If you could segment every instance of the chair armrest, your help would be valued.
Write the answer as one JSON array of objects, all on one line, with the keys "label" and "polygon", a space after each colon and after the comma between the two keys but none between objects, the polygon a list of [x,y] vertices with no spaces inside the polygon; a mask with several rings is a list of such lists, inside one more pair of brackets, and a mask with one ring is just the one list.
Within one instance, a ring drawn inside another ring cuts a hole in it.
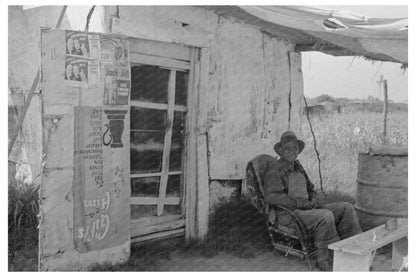
[{"label": "chair armrest", "polygon": [[281,205],[275,204],[274,204],[270,206],[279,210],[283,211],[287,214],[291,216],[294,220],[302,237],[304,237],[308,236],[308,231],[306,225],[296,212],[295,210],[291,209],[288,208]]}]

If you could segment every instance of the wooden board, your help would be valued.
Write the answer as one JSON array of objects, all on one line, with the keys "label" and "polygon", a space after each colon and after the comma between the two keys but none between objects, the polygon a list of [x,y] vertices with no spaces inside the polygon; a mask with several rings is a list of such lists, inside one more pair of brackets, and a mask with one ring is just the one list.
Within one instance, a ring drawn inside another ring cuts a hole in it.
[{"label": "wooden board", "polygon": [[195,238],[197,234],[196,223],[196,212],[197,208],[196,193],[197,188],[196,181],[196,175],[195,173],[197,169],[196,165],[197,161],[196,138],[196,134],[192,131],[195,127],[197,121],[196,117],[197,109],[197,98],[195,93],[196,89],[195,74],[195,68],[194,66],[197,59],[197,50],[193,47],[191,50],[191,68],[188,83],[188,97],[187,95],[188,110],[186,122],[186,157],[187,157],[184,170],[185,194],[185,212],[186,216],[185,233],[186,239]]},{"label": "wooden board", "polygon": [[[142,108],[154,109],[163,110],[167,110],[168,106],[167,104],[159,103],[155,103],[138,101],[132,100],[131,103],[132,106],[134,106]],[[174,105],[173,107],[174,111],[178,111],[185,112],[187,111],[187,107],[182,105]]]},{"label": "wooden board", "polygon": [[372,254],[373,253],[369,252],[363,255],[357,255],[345,252],[335,251],[334,254],[334,260],[333,271],[339,272],[358,271],[369,271],[371,265],[372,259]]},{"label": "wooden board", "polygon": [[147,226],[141,226],[139,227],[131,226],[130,232],[133,239],[138,236],[147,235],[155,233],[168,231],[184,227],[185,226],[185,222],[184,218],[179,220],[173,221],[160,224],[151,225]]},{"label": "wooden board", "polygon": [[198,119],[197,124],[198,128],[197,141],[197,179],[198,207],[197,209],[198,213],[197,217],[198,219],[197,223],[198,234],[198,238],[203,239],[208,232],[209,206],[210,201],[209,194],[209,184],[208,151],[208,135],[206,126],[207,114],[206,97],[208,93],[209,63],[209,56],[207,48],[202,48],[200,51],[200,61],[195,65],[198,70],[195,70],[195,75],[199,76],[198,81]]},{"label": "wooden board", "polygon": [[358,255],[364,255],[369,252],[373,251],[383,246],[398,240],[408,235],[408,224],[407,219],[398,219],[398,230],[387,230],[384,225],[379,226],[375,228],[369,230],[365,232],[334,243],[329,245],[328,248],[335,251],[339,251],[353,254]]},{"label": "wooden board", "polygon": [[156,216],[144,217],[138,219],[134,219],[130,220],[130,225],[132,229],[140,228],[141,227],[145,227],[153,225],[165,224],[165,223],[177,221],[184,218],[184,215],[169,215],[161,217]]},{"label": "wooden board", "polygon": [[[174,110],[175,94],[176,74],[176,70],[171,70],[169,75],[168,92],[168,96],[167,119],[167,127],[165,130],[165,134],[163,146],[162,167],[161,171],[161,175],[159,189],[159,199],[163,201],[157,201],[157,215],[160,216],[162,215],[164,207],[164,199],[166,195],[166,191],[168,179],[169,164],[172,138],[172,129],[174,117]],[[177,204],[179,204],[180,198],[178,198]]]},{"label": "wooden board", "polygon": [[179,205],[180,203],[180,197],[162,197],[164,198],[156,197],[131,197],[130,200],[130,204],[133,205],[161,205],[159,206],[168,205]]},{"label": "wooden board", "polygon": [[190,61],[190,51],[189,47],[184,46],[177,44],[172,44],[164,43],[156,41],[145,40],[132,38],[130,41],[130,52],[133,53],[148,55],[168,58],[185,61]]},{"label": "wooden board", "polygon": [[177,228],[179,229],[170,230],[162,232],[153,233],[148,235],[140,236],[135,237],[131,239],[131,243],[140,243],[144,242],[148,243],[151,241],[163,239],[177,237],[186,235],[185,234],[185,228]]},{"label": "wooden board", "polygon": [[186,70],[189,70],[189,62],[175,59],[157,56],[148,55],[136,53],[131,53],[131,59],[132,63],[137,63],[144,64],[155,65],[168,68],[174,68]]}]

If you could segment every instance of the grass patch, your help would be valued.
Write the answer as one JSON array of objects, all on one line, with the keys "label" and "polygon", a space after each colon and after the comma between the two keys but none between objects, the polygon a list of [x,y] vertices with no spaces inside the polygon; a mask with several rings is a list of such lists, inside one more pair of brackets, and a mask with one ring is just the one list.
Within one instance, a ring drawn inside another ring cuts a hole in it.
[{"label": "grass patch", "polygon": [[38,189],[32,185],[20,183],[9,176],[8,191],[8,263],[9,271],[37,271],[38,249],[38,231],[37,227],[38,223],[37,215],[39,211],[38,198]]},{"label": "grass patch", "polygon": [[215,207],[213,212],[210,216],[209,223],[209,230],[205,240],[203,242],[193,241],[183,246],[181,250],[185,253],[191,255],[199,255],[207,257],[211,257],[216,255],[220,252],[224,252],[240,258],[252,258],[258,253],[267,250],[272,250],[270,239],[267,232],[266,225],[262,216],[251,204],[247,198],[243,197],[234,196],[229,199],[220,201]]},{"label": "grass patch", "polygon": [[[350,195],[354,195],[356,191],[356,182],[358,166],[358,157],[359,153],[368,151],[370,145],[382,144],[383,138],[382,134],[383,126],[383,115],[379,113],[369,112],[357,112],[353,113],[347,113],[335,114],[312,117],[311,120],[321,161],[321,168],[323,188],[326,191],[338,191]],[[313,146],[314,144],[313,137],[306,119],[302,126],[302,131],[299,135],[305,142],[306,145],[304,151],[299,155],[299,159],[317,189],[319,189],[320,182],[318,170],[318,160]],[[389,113],[387,121],[387,143],[390,145],[408,145],[408,115],[406,111],[401,113]]]},{"label": "grass patch", "polygon": [[184,245],[183,239],[171,239],[157,242],[147,243],[147,244],[132,246],[131,250],[131,254],[128,261],[124,263],[114,264],[109,263],[99,264],[95,264],[88,268],[88,271],[157,271],[159,267],[160,262],[165,259],[170,259],[171,253],[180,249],[181,245]]}]

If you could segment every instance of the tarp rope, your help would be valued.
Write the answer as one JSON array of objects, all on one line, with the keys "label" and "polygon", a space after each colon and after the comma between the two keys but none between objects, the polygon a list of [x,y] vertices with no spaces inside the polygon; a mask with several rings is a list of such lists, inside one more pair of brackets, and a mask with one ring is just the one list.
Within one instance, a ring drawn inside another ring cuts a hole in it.
[{"label": "tarp rope", "polygon": [[[17,126],[12,136],[8,146],[8,154],[9,156],[13,148],[15,142],[23,124],[24,119],[28,110],[36,89],[37,88],[40,77],[40,69],[38,69],[34,79],[27,99],[25,102],[22,110],[18,117]],[[57,22],[55,29],[58,29],[62,22],[64,14],[65,14],[67,7],[65,4],[63,7]]]},{"label": "tarp rope", "polygon": [[321,172],[321,163],[320,156],[319,152],[317,148],[317,144],[316,139],[310,119],[307,101],[305,96],[303,96],[304,101],[305,103],[306,115],[309,125],[312,134],[314,145],[314,149],[317,156],[318,164],[318,170],[320,181],[320,189],[324,195],[325,194],[326,194],[323,189],[322,175]]}]

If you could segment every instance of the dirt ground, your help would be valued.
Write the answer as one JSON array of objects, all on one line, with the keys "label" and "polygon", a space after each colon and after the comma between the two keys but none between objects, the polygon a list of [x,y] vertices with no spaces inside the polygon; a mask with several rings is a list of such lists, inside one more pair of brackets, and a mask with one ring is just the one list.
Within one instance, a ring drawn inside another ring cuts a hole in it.
[{"label": "dirt ground", "polygon": [[[278,253],[270,252],[259,253],[253,258],[240,258],[223,253],[210,258],[199,256],[190,256],[178,251],[170,254],[170,259],[165,259],[159,262],[158,271],[298,271],[309,271],[305,261],[293,256],[285,256]],[[371,271],[391,271],[391,252],[388,248],[379,250],[374,259],[372,266]],[[314,260],[312,260],[313,268],[314,271],[318,271]]]}]

